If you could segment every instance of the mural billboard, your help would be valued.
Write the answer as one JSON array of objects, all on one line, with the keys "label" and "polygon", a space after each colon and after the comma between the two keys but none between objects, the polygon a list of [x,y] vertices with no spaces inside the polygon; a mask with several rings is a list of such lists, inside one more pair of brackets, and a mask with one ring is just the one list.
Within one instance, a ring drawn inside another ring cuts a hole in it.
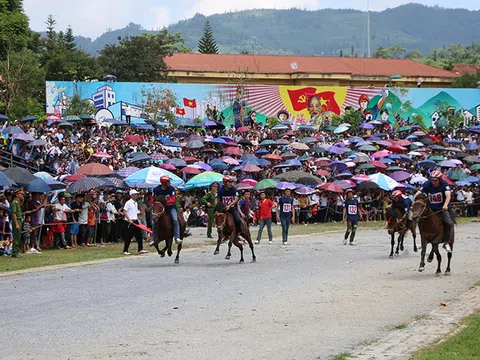
[{"label": "mural billboard", "polygon": [[132,123],[141,122],[150,116],[145,109],[145,90],[152,89],[160,90],[169,89],[174,95],[177,103],[170,109],[176,116],[203,120],[214,110],[224,122],[229,124],[254,118],[256,122],[265,122],[267,118],[272,116],[298,123],[310,122],[317,125],[328,121],[333,114],[341,115],[346,109],[352,109],[359,112],[365,120],[387,120],[391,123],[401,120],[407,122],[417,115],[421,116],[427,126],[433,126],[441,117],[439,109],[448,108],[453,113],[459,113],[464,116],[466,123],[475,123],[480,117],[480,89],[409,88],[405,89],[391,88],[323,87],[307,86],[239,85],[140,83],[105,82],[57,82],[47,81],[46,86],[46,99],[47,113],[61,115],[65,112],[69,100],[75,92],[79,93],[82,99],[88,99],[97,109],[95,116],[98,122],[106,118],[125,119],[126,115],[130,116]]}]

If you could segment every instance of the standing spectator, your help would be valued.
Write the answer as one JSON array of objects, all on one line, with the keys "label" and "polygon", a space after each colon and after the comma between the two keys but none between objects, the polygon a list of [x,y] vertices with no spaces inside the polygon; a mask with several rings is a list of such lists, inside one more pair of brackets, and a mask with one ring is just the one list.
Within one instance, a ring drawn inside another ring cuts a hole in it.
[{"label": "standing spectator", "polygon": [[126,233],[125,229],[126,227],[126,223],[123,216],[123,209],[124,203],[123,194],[122,190],[117,190],[115,194],[115,199],[112,203],[117,211],[115,219],[116,226],[113,227],[111,236],[113,241],[117,243],[123,240]]},{"label": "standing spectator", "polygon": [[41,231],[43,220],[43,215],[44,211],[43,208],[46,204],[46,201],[41,202],[40,199],[41,193],[33,193],[31,199],[28,203],[28,211],[25,212],[25,214],[31,214],[31,219],[32,231],[30,235],[30,248],[29,253],[40,253],[38,247]]},{"label": "standing spectator", "polygon": [[14,196],[11,205],[11,212],[13,228],[13,237],[12,258],[19,258],[19,249],[21,241],[21,234],[23,221],[22,214],[22,205],[24,201],[24,190],[20,188],[14,192]]},{"label": "standing spectator", "polygon": [[65,196],[61,194],[58,198],[58,203],[54,205],[53,210],[53,217],[54,225],[52,226],[52,230],[54,234],[54,244],[55,248],[60,249],[68,249],[72,248],[67,244],[65,237],[66,226],[67,220],[67,212],[73,212],[65,203]]},{"label": "standing spectator", "polygon": [[32,229],[31,219],[31,215],[25,215],[25,221],[23,222],[22,233],[22,252],[27,253],[36,253],[38,252],[34,249],[36,251],[30,251],[29,248],[31,240],[30,240]]},{"label": "standing spectator", "polygon": [[125,217],[128,224],[126,237],[124,245],[124,255],[130,255],[129,250],[130,243],[132,238],[136,239],[138,246],[138,254],[143,254],[148,252],[147,250],[143,250],[143,246],[142,235],[141,230],[133,224],[139,224],[138,217],[139,212],[137,200],[139,192],[134,189],[129,192],[131,198],[126,202],[123,211]]},{"label": "standing spectator", "polygon": [[475,216],[474,209],[474,196],[470,186],[469,188],[468,186],[467,191],[465,191],[465,198],[467,209],[467,216],[469,217],[473,217]]},{"label": "standing spectator", "polygon": [[89,203],[85,201],[85,199],[84,194],[78,194],[77,197],[77,201],[81,201],[82,205],[81,206],[81,210],[78,217],[79,228],[79,232],[78,239],[79,245],[83,247],[87,245],[88,235],[88,213],[90,205]]},{"label": "standing spectator", "polygon": [[81,194],[77,194],[73,203],[72,201],[71,207],[70,207],[72,211],[72,222],[74,223],[69,226],[70,236],[71,246],[75,248],[78,246],[77,239],[79,232],[79,214],[82,210],[83,204],[83,195]]},{"label": "standing spectator", "polygon": [[110,241],[111,229],[112,225],[115,226],[115,220],[117,213],[117,211],[115,207],[112,202],[113,202],[115,198],[115,194],[110,194],[108,198],[107,199],[106,206],[106,210],[107,218],[104,225],[103,230],[103,234],[102,236],[105,242],[109,242]]},{"label": "standing spectator", "polygon": [[214,215],[215,201],[217,194],[218,185],[219,184],[216,183],[212,184],[211,189],[207,194],[203,196],[202,200],[203,204],[205,204],[208,215],[207,236],[207,238],[213,238],[212,235],[212,229],[215,213]]},{"label": "standing spectator", "polygon": [[264,190],[260,194],[260,199],[258,204],[259,227],[256,244],[259,244],[261,240],[263,230],[266,225],[269,239],[269,244],[272,244],[273,238],[271,226],[272,224],[272,209],[275,205],[270,199],[266,197]]},{"label": "standing spectator", "polygon": [[288,235],[290,223],[292,219],[294,224],[295,214],[295,210],[293,206],[293,200],[291,197],[291,189],[285,189],[284,194],[278,201],[277,210],[277,216],[281,222],[282,230],[282,239],[283,245],[288,245]]}]

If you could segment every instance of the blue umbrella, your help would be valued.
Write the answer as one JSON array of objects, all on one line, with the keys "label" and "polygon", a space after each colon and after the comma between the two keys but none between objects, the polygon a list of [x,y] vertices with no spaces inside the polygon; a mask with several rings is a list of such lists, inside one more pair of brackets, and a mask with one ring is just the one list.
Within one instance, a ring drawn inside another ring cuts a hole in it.
[{"label": "blue umbrella", "polygon": [[351,144],[357,143],[363,141],[365,141],[360,137],[356,136],[352,136],[352,137],[348,139]]},{"label": "blue umbrella", "polygon": [[168,162],[165,163],[173,165],[178,168],[179,167],[186,167],[187,165],[187,164],[184,160],[177,158],[173,158],[166,161]]},{"label": "blue umbrella", "polygon": [[436,163],[434,161],[430,160],[425,160],[418,163],[418,165],[422,167],[431,168],[436,166]]},{"label": "blue umbrella", "polygon": [[167,147],[182,147],[182,145],[180,143],[172,141],[168,141],[163,144],[163,145]]},{"label": "blue umbrella", "polygon": [[258,166],[267,166],[271,165],[271,162],[265,159],[259,159],[258,162]]},{"label": "blue umbrella", "polygon": [[479,148],[479,146],[475,143],[470,143],[465,145],[465,148],[470,151],[478,150]]},{"label": "blue umbrella", "polygon": [[220,138],[215,138],[210,142],[212,143],[221,144],[225,144],[227,143],[224,139]]},{"label": "blue umbrella", "polygon": [[470,186],[471,184],[471,183],[465,180],[460,180],[462,181],[457,181],[455,184],[458,186]]},{"label": "blue umbrella", "polygon": [[37,117],[36,116],[28,115],[24,117],[21,120],[21,122],[28,122],[37,120]]},{"label": "blue umbrella", "polygon": [[275,185],[276,190],[277,189],[282,190],[291,189],[289,190],[293,190],[297,187],[295,185],[287,182],[280,182]]},{"label": "blue umbrella", "polygon": [[176,175],[166,170],[152,166],[151,167],[145,168],[131,175],[125,179],[125,183],[130,187],[145,188],[153,188],[159,185],[161,176],[169,176],[171,180],[172,185],[176,187],[183,185],[184,181]]},{"label": "blue umbrella", "polygon": [[[27,191],[31,193],[46,193],[52,190],[51,189],[44,179],[37,178],[27,183],[21,184],[23,188]],[[62,184],[64,189],[65,186]]]},{"label": "blue umbrella", "polygon": [[173,122],[176,125],[184,127],[199,127],[200,125],[196,123],[193,119],[176,117]]},{"label": "blue umbrella", "polygon": [[52,180],[46,179],[44,179],[46,183],[50,188],[52,190],[56,190],[65,189],[66,187],[67,186],[63,183],[59,181]]},{"label": "blue umbrella", "polygon": [[269,151],[264,148],[261,148],[254,153],[257,155],[261,155],[259,156],[265,155],[270,153]]},{"label": "blue umbrella", "polygon": [[285,162],[289,164],[289,166],[293,167],[297,166],[301,167],[302,165],[302,164],[299,160],[295,159],[292,159]]},{"label": "blue umbrella", "polygon": [[326,151],[332,153],[340,155],[344,153],[344,150],[338,147],[335,146],[331,146],[327,148]]},{"label": "blue umbrella", "polygon": [[7,116],[3,114],[0,114],[0,121],[7,121],[9,120]]},{"label": "blue umbrella", "polygon": [[361,129],[373,129],[374,127],[374,125],[367,123],[362,123],[360,126]]},{"label": "blue umbrella", "polygon": [[228,165],[222,162],[213,162],[215,163],[210,163],[211,168],[218,171],[223,171],[227,169],[228,169]]},{"label": "blue umbrella", "polygon": [[384,163],[389,164],[394,163],[394,160],[390,159],[385,157],[386,158],[381,159],[380,161]]},{"label": "blue umbrella", "polygon": [[470,176],[462,180],[470,182],[471,183],[476,183],[480,181],[480,178],[474,176]]},{"label": "blue umbrella", "polygon": [[14,185],[16,185],[15,182],[10,179],[2,172],[0,172],[0,187],[7,187],[9,188],[13,186]]},{"label": "blue umbrella", "polygon": [[337,169],[338,171],[342,171],[346,170],[348,166],[347,165],[346,163],[338,161],[334,161],[330,163],[329,167],[332,169]]}]

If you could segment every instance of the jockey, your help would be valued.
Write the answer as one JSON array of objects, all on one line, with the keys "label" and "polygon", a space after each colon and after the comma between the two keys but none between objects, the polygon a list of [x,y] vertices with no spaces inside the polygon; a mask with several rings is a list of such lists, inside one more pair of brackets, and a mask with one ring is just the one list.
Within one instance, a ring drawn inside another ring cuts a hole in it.
[{"label": "jockey", "polygon": [[393,204],[392,202],[392,207],[402,207],[407,215],[407,220],[410,220],[409,221],[413,219],[413,215],[410,210],[412,205],[411,200],[404,196],[400,190],[395,190],[392,194],[392,198]]},{"label": "jockey", "polygon": [[225,206],[227,211],[229,211],[234,217],[237,233],[240,233],[241,229],[241,218],[238,209],[237,205],[239,198],[238,192],[235,186],[233,186],[234,178],[230,176],[224,176],[223,180],[223,184],[218,191],[217,195],[216,202],[222,202]]},{"label": "jockey", "polygon": [[430,206],[434,212],[441,212],[441,217],[444,223],[444,236],[443,240],[444,244],[443,246],[449,254],[452,251],[448,243],[450,241],[450,237],[453,221],[449,211],[449,207],[451,199],[451,188],[442,178],[442,173],[438,170],[433,170],[430,175],[430,179],[423,184],[421,190],[416,193],[414,199],[415,200],[417,196],[423,193],[427,195]]},{"label": "jockey", "polygon": [[344,245],[347,245],[347,240],[350,234],[350,245],[354,245],[354,240],[356,232],[357,224],[359,220],[359,203],[358,199],[354,197],[354,192],[351,188],[346,191],[347,198],[344,203],[343,216],[343,221],[347,221],[347,230],[345,234],[344,241]]},{"label": "jockey", "polygon": [[165,197],[166,201],[166,206],[165,211],[169,214],[171,218],[173,223],[175,244],[181,244],[182,240],[180,237],[180,229],[176,207],[176,192],[173,186],[171,186],[170,180],[170,176],[160,176],[160,185],[155,188],[153,192],[156,200],[161,196]]}]

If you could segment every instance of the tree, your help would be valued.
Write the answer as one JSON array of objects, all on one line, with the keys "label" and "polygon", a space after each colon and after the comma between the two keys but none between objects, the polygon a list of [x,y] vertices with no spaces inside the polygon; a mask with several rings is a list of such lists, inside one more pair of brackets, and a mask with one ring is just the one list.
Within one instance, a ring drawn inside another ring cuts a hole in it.
[{"label": "tree", "polygon": [[0,107],[3,107],[3,112],[7,114],[13,119],[18,119],[27,114],[39,114],[43,111],[43,107],[42,103],[44,98],[44,72],[40,69],[38,56],[28,49],[24,48],[23,50],[17,52],[11,51],[7,52],[5,60],[0,62],[0,74],[3,80],[0,84]]},{"label": "tree", "polygon": [[143,34],[139,36],[120,38],[118,45],[112,44],[108,45],[100,52],[99,63],[103,68],[105,73],[115,75],[119,81],[141,82],[171,81],[174,79],[168,77],[168,69],[166,64],[164,58],[173,54],[178,48],[182,48],[184,40],[179,33],[168,33],[165,28],[158,33],[154,34]]},{"label": "tree", "polygon": [[75,37],[74,37],[72,28],[69,26],[66,31],[64,39],[65,43],[65,47],[71,52],[73,52],[76,50]]},{"label": "tree", "polygon": [[67,106],[64,113],[65,116],[70,115],[74,115],[87,114],[92,115],[97,112],[95,105],[91,103],[88,99],[82,99],[79,91],[76,88],[73,93],[71,98],[67,101]]},{"label": "tree", "polygon": [[175,116],[172,110],[178,106],[177,100],[177,96],[172,90],[167,88],[163,89],[159,89],[153,86],[149,87],[144,86],[141,90],[143,104],[144,104],[145,113],[149,114],[154,121],[157,121],[159,117],[161,117],[170,122],[173,122]]},{"label": "tree", "polygon": [[476,84],[480,82],[480,69],[478,69],[476,74],[465,74],[457,78],[452,82],[451,87],[456,88],[476,88],[479,86]]},{"label": "tree", "polygon": [[212,29],[208,20],[206,20],[204,28],[203,35],[199,42],[198,47],[198,49],[199,53],[206,54],[218,54],[218,47],[216,42],[214,38]]},{"label": "tree", "polygon": [[351,128],[353,130],[357,130],[362,123],[363,123],[363,119],[361,114],[359,112],[352,109],[352,110],[345,111],[343,115],[341,116],[342,120],[342,123],[348,123],[352,125]]},{"label": "tree", "polygon": [[4,60],[7,56],[7,52],[15,51],[19,51],[28,46],[32,37],[32,33],[29,27],[28,17],[26,15],[23,10],[23,0],[0,0],[0,60]]},{"label": "tree", "polygon": [[402,58],[406,51],[404,47],[395,45],[388,48],[382,47],[383,46],[378,47],[373,55],[374,58],[393,59],[397,59]]},{"label": "tree", "polygon": [[424,54],[420,51],[416,50],[410,52],[405,55],[405,59],[418,60],[424,58]]}]

